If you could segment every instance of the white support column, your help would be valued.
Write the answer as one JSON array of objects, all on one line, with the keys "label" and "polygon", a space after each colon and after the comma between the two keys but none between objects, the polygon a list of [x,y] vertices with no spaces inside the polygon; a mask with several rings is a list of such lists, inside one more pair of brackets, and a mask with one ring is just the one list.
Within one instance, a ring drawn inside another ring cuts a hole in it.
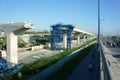
[{"label": "white support column", "polygon": [[84,42],[86,42],[86,35],[83,36]]},{"label": "white support column", "polygon": [[88,40],[90,40],[91,36],[89,34],[88,36]]},{"label": "white support column", "polygon": [[90,40],[91,40],[95,37],[92,36],[90,36]]},{"label": "white support column", "polygon": [[7,61],[13,63],[13,64],[17,64],[18,63],[18,59],[17,46],[17,36],[12,32],[8,32],[6,33],[7,37]]},{"label": "white support column", "polygon": [[0,30],[1,30],[5,32],[7,37],[7,61],[11,63],[16,64],[18,63],[18,58],[17,47],[18,49],[17,42],[17,36],[21,34],[23,34],[23,32],[29,29],[32,29],[34,27],[33,24],[25,22],[21,22],[23,23],[12,23],[0,24]]},{"label": "white support column", "polygon": [[66,49],[67,49],[67,34],[65,32],[63,35],[63,48]]},{"label": "white support column", "polygon": [[77,34],[77,45],[81,44],[80,43],[80,34]]},{"label": "white support column", "polygon": [[86,41],[88,41],[88,35],[86,35]]},{"label": "white support column", "polygon": [[80,33],[80,45],[82,41],[81,36],[82,38],[82,36]]}]

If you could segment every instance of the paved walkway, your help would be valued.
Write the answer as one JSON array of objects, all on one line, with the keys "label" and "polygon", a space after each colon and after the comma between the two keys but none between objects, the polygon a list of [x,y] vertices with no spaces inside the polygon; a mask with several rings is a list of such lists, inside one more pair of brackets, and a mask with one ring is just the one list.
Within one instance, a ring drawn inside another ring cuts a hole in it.
[{"label": "paved walkway", "polygon": [[[96,47],[96,45],[93,50],[89,53],[89,55],[85,58],[84,59],[78,66],[74,71],[72,75],[67,79],[70,80],[99,80],[99,70],[100,72],[99,67],[99,60],[100,62],[99,58],[99,54],[97,54]],[[91,73],[88,68],[89,64],[92,64],[94,69],[93,70]],[[95,54],[93,58],[93,52]]]},{"label": "paved walkway", "polygon": [[47,49],[40,49],[42,50],[30,51],[26,51],[18,54],[18,60],[19,58],[18,62],[20,63],[24,63],[24,64],[32,62],[37,60],[43,57],[49,57],[60,53],[60,51],[54,51]]}]

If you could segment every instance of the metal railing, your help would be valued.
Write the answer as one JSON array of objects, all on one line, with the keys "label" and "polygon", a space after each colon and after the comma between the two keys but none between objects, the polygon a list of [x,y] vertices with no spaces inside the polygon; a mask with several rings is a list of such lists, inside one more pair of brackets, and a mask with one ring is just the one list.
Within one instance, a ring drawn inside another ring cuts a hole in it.
[{"label": "metal railing", "polygon": [[101,41],[101,46],[100,59],[100,68],[101,72],[100,70],[101,75],[101,79],[99,80],[119,80],[117,75],[115,73],[114,68],[117,68],[118,67],[116,63],[113,63],[117,61],[113,58],[113,57],[108,50],[102,43]]},{"label": "metal railing", "polygon": [[100,62],[101,66],[100,71],[101,69],[101,80],[113,80],[112,77],[112,75],[110,69],[110,63],[105,56],[106,53],[104,52],[102,48],[101,49],[101,55],[100,56],[101,58]]}]

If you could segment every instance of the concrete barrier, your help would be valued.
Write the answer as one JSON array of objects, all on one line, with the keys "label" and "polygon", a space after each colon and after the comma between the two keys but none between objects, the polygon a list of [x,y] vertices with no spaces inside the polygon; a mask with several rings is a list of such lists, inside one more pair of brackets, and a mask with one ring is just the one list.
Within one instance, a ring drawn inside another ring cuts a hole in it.
[{"label": "concrete barrier", "polygon": [[32,51],[36,50],[45,48],[44,47],[44,45],[41,45],[37,46],[32,46],[31,49]]},{"label": "concrete barrier", "polygon": [[114,62],[117,62],[114,57],[110,54],[109,50],[102,44],[102,41],[101,43],[101,48],[102,46],[101,55],[101,80],[120,80],[117,75],[118,75],[119,71],[120,68],[119,68],[117,63]]}]

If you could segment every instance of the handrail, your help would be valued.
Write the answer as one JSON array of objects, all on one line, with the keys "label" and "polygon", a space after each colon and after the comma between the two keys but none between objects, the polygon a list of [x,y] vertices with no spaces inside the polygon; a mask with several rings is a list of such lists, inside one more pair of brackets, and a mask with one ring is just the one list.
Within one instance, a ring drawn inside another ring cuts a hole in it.
[{"label": "handrail", "polygon": [[110,64],[106,57],[105,56],[106,53],[103,51],[103,49],[101,49],[102,51],[101,52],[102,61],[101,59],[102,63],[102,67],[101,65],[103,73],[103,78],[100,79],[102,80],[113,80],[112,77],[112,75],[109,67],[110,65]]},{"label": "handrail", "polygon": [[[101,80],[118,80],[117,77],[113,71],[112,73],[111,65],[113,65],[113,62],[112,64],[110,63],[114,61],[110,59],[112,59],[113,59],[112,55],[111,55],[106,51],[105,47],[101,41],[101,64],[102,62],[101,67],[102,71],[101,69],[101,73],[102,77],[101,75]],[[111,57],[112,57],[112,58],[111,58]]]}]

